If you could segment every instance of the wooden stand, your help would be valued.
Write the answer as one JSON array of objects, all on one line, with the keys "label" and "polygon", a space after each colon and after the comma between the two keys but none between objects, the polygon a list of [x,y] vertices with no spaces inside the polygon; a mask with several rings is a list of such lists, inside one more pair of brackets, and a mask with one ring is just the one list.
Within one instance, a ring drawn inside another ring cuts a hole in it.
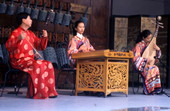
[{"label": "wooden stand", "polygon": [[100,51],[97,51],[85,53],[81,53],[73,54],[72,57],[77,60],[76,82],[76,91],[75,95],[76,95],[81,91],[89,91],[100,92],[104,92],[105,96],[105,97],[112,92],[122,92],[128,95],[128,84],[129,64],[129,59],[133,57],[133,53],[131,52],[115,52],[108,50],[104,50]]}]

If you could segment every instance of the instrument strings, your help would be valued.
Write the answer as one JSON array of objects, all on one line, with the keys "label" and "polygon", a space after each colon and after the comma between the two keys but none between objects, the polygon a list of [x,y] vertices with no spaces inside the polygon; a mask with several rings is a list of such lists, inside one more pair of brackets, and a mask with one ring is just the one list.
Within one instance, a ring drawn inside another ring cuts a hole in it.
[{"label": "instrument strings", "polygon": [[26,37],[26,40],[30,45],[36,53],[36,55],[37,53],[39,57],[44,58],[42,56],[36,49],[29,41]]}]

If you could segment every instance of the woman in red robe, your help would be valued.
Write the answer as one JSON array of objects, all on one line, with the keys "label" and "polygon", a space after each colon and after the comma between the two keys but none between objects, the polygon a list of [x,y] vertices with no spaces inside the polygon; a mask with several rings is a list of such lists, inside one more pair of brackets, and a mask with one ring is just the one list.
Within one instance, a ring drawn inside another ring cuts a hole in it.
[{"label": "woman in red robe", "polygon": [[28,13],[21,13],[17,16],[17,20],[20,25],[19,27],[12,32],[9,38],[6,43],[6,47],[9,53],[10,61],[11,64],[13,68],[19,69],[23,71],[28,73],[30,77],[29,80],[28,90],[27,93],[27,97],[37,99],[43,99],[53,97],[57,97],[58,93],[56,92],[55,85],[54,69],[52,63],[48,62],[50,61],[42,60],[35,60],[35,56],[40,55],[37,53],[38,54],[34,54],[35,48],[39,50],[43,50],[46,48],[48,40],[47,35],[48,37],[47,31],[45,30],[43,30],[43,37],[41,38],[36,37],[34,33],[31,31],[27,29],[30,28],[32,24],[32,21]]}]

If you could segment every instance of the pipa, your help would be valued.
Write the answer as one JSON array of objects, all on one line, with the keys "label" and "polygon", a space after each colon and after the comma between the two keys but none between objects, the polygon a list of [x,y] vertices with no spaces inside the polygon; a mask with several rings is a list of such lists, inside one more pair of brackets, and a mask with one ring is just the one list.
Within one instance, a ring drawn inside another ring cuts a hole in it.
[{"label": "pipa", "polygon": [[150,43],[149,44],[145,50],[142,55],[143,58],[150,58],[151,60],[150,65],[154,65],[155,61],[155,58],[154,58],[156,55],[156,51],[154,47],[154,44],[156,44],[156,38],[158,34],[159,27],[163,28],[163,23],[159,22],[161,20],[161,16],[158,16],[157,19],[156,24],[156,28],[155,33],[154,33]]}]

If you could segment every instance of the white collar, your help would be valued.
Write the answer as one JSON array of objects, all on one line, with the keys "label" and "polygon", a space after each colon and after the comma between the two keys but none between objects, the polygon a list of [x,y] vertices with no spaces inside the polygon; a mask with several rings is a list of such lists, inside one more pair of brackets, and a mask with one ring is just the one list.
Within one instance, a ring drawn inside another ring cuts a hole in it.
[{"label": "white collar", "polygon": [[83,37],[83,35],[79,33],[78,32],[76,36],[80,38],[81,40]]}]

